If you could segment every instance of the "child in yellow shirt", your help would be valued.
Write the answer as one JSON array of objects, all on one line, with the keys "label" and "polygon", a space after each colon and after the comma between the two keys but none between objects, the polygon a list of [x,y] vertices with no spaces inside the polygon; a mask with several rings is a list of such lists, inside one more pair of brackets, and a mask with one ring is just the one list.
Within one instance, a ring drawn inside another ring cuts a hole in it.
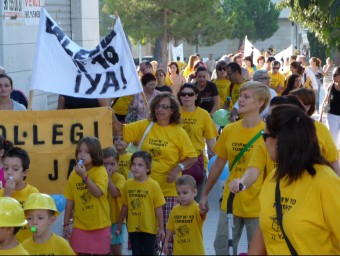
[{"label": "child in yellow shirt", "polygon": [[[0,190],[0,196],[16,198],[14,199],[18,200],[22,205],[29,195],[33,193],[39,193],[38,189],[25,182],[25,180],[29,170],[30,160],[28,153],[25,150],[18,147],[14,147],[5,152],[3,159],[4,176],[6,181],[6,184],[4,188]],[[22,242],[33,235],[31,233],[26,225],[22,227],[20,231],[17,234],[17,238],[19,242]]]},{"label": "child in yellow shirt", "polygon": [[175,233],[174,240],[174,244],[173,255],[205,255],[203,240],[203,223],[206,218],[206,214],[200,211],[198,203],[194,200],[197,193],[196,181],[191,175],[184,175],[177,178],[176,183],[176,187],[179,203],[171,210],[167,225],[167,230],[163,250],[164,255],[168,253],[168,243]]},{"label": "child in yellow shirt", "polygon": [[16,240],[16,234],[21,228],[23,226],[27,224],[21,204],[16,200],[12,198],[8,197],[0,197],[0,255],[29,255],[29,254],[20,243]]},{"label": "child in yellow shirt", "polygon": [[[113,147],[110,147],[103,149],[103,162],[105,167],[108,174],[109,181],[108,186],[108,199],[110,207],[111,227],[111,255],[122,255],[122,245],[124,242],[124,233],[117,235],[115,232],[117,225],[122,204],[121,199],[121,193],[123,189],[125,183],[125,179],[123,175],[117,172],[118,169],[119,155],[118,153],[114,151]],[[125,228],[123,227],[122,232]]]},{"label": "child in yellow shirt", "polygon": [[161,206],[165,204],[165,200],[159,184],[149,176],[151,172],[151,163],[152,159],[150,153],[143,151],[136,151],[131,158],[131,171],[134,178],[128,179],[125,184],[122,194],[122,207],[116,231],[120,235],[122,228],[122,224],[128,215],[127,226],[131,243],[132,251],[132,255],[153,255],[156,243],[156,234],[163,241],[164,235],[163,211]]},{"label": "child in yellow shirt", "polygon": [[119,156],[118,170],[117,172],[123,175],[125,178],[126,180],[129,176],[130,168],[130,160],[132,155],[133,154],[127,151],[128,144],[123,140],[123,136],[121,135],[114,135],[113,141],[115,149],[118,152]]},{"label": "child in yellow shirt", "polygon": [[50,228],[52,224],[56,221],[56,219],[59,214],[57,210],[56,205],[52,197],[46,194],[36,193],[32,193],[27,199],[24,204],[24,209],[28,222],[29,229],[33,233],[33,237],[29,238],[22,243],[23,247],[32,255],[76,255],[72,249],[67,241],[61,237],[51,232]]}]

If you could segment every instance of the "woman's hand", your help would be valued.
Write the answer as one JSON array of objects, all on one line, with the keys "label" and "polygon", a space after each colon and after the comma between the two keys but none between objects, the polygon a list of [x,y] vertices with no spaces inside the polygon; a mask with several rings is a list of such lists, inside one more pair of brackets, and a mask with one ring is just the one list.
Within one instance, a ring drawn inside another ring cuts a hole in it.
[{"label": "woman's hand", "polygon": [[181,170],[179,166],[177,166],[173,169],[172,169],[168,175],[167,180],[168,183],[173,183],[176,179],[178,175],[178,174]]},{"label": "woman's hand", "polygon": [[164,229],[163,228],[159,228],[158,230],[158,234],[157,235],[160,241],[164,241],[165,235]]},{"label": "woman's hand", "polygon": [[242,184],[243,185],[241,181],[241,179],[235,179],[231,181],[229,185],[230,190],[232,193],[236,193],[240,192],[240,184]]},{"label": "woman's hand", "polygon": [[209,211],[209,207],[207,198],[204,196],[202,196],[200,201],[199,203],[200,213],[201,215],[205,214]]}]

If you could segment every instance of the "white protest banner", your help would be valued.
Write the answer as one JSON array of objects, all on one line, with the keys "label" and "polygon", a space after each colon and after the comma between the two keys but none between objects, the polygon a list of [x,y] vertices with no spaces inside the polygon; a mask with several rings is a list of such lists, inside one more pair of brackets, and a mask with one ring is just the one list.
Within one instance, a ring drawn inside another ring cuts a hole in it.
[{"label": "white protest banner", "polygon": [[90,50],[80,47],[67,36],[57,24],[48,14],[44,8],[41,8],[40,17],[39,32],[36,47],[35,57],[30,88],[32,90],[36,89],[75,97],[94,98],[108,98],[117,97],[134,94],[141,92],[142,88],[126,38],[119,17],[116,21],[114,28],[94,49]]},{"label": "white protest banner", "polygon": [[281,67],[285,66],[284,65],[284,63],[287,57],[288,59],[292,54],[292,50],[293,48],[291,44],[289,47],[280,52],[274,56],[277,61],[281,62]]},{"label": "white protest banner", "polygon": [[253,56],[253,63],[255,66],[257,62],[256,61],[259,56],[261,56],[261,52],[251,44],[249,40],[247,39],[247,35],[245,38],[244,51],[244,56]]},{"label": "white protest banner", "polygon": [[176,47],[175,47],[172,45],[171,44],[172,48],[171,46],[172,51],[172,55],[173,61],[177,61],[177,57],[180,57],[180,61],[183,61],[184,60],[183,51],[183,43],[181,43],[181,44]]}]

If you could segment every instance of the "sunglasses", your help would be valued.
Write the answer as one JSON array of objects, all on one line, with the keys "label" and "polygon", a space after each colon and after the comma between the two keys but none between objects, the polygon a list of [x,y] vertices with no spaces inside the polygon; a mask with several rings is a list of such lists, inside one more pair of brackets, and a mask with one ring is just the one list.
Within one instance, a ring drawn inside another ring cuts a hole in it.
[{"label": "sunglasses", "polygon": [[165,104],[159,104],[158,106],[158,103],[155,107],[156,110],[159,109],[167,110],[168,109],[173,107]]},{"label": "sunglasses", "polygon": [[221,67],[221,68],[216,69],[219,71],[223,71],[221,70],[226,71],[226,68]]},{"label": "sunglasses", "polygon": [[281,68],[278,67],[272,67],[272,69],[276,70],[277,68],[277,70]]},{"label": "sunglasses", "polygon": [[272,134],[268,133],[265,133],[263,130],[262,132],[262,136],[264,141],[266,142],[266,140],[268,137],[275,138],[276,136]]},{"label": "sunglasses", "polygon": [[193,92],[182,92],[181,91],[180,96],[184,97],[189,96],[187,97],[192,97],[196,94]]},{"label": "sunglasses", "polygon": [[338,76],[339,74],[340,76],[340,74],[334,73],[336,74],[331,75],[334,77]]}]

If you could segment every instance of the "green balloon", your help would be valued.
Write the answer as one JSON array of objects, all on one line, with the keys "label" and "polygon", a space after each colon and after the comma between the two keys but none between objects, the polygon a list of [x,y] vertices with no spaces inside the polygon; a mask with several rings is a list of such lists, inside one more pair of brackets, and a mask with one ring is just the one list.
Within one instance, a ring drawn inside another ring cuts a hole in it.
[{"label": "green balloon", "polygon": [[223,109],[220,109],[214,113],[213,118],[214,122],[219,125],[222,126],[226,126],[229,122],[229,112],[227,110]]}]

